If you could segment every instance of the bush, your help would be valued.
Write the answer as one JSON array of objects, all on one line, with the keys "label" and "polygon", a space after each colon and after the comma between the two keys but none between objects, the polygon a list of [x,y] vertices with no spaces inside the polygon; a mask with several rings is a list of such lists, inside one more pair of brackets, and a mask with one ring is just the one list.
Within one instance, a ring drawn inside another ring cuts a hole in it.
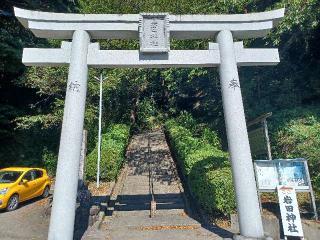
[{"label": "bush", "polygon": [[57,165],[57,161],[58,157],[56,154],[51,151],[49,151],[46,147],[43,151],[42,160],[43,158],[43,164],[47,171],[50,176],[54,176],[56,172]]},{"label": "bush", "polygon": [[274,158],[306,158],[308,161],[309,170],[311,175],[313,185],[315,189],[320,190],[320,171],[319,173],[320,165],[320,113],[318,108],[297,108],[292,110],[285,110],[274,115],[270,122],[271,128],[271,136]]},{"label": "bush", "polygon": [[220,139],[217,133],[218,132],[213,131],[205,124],[201,124],[197,123],[190,113],[183,111],[177,118],[175,121],[178,125],[187,129],[192,133],[192,135],[200,138],[205,142],[217,148],[221,148],[221,144]]},{"label": "bush", "polygon": [[194,193],[197,197],[203,208],[209,212],[214,214],[217,211],[224,214],[224,215],[233,213],[236,206],[234,189],[233,186],[231,168],[227,167],[215,169],[214,166],[210,166],[211,164],[211,159],[208,161],[204,161],[197,163],[193,170],[190,174],[189,179],[190,184]]},{"label": "bush", "polygon": [[138,102],[137,109],[137,121],[135,125],[138,131],[149,130],[155,129],[159,127],[161,124],[162,115],[158,109],[157,110],[157,105],[154,99],[146,99],[146,98]]},{"label": "bush", "polygon": [[190,113],[186,112],[187,111],[182,111],[179,116],[175,119],[176,123],[185,128],[191,131],[191,132],[195,132],[196,130],[197,123]]},{"label": "bush", "polygon": [[[177,121],[173,120],[167,121],[165,125],[166,133],[169,139],[172,150],[176,158],[179,163],[191,189],[190,189],[195,196],[202,207],[213,214],[218,212],[226,215],[232,213],[236,208],[230,163],[228,159],[228,154],[220,149],[220,141],[217,134],[207,127],[201,124],[201,128],[192,125],[197,123],[187,115],[187,121],[181,121],[181,116]],[[185,128],[184,126],[188,126],[191,130]]]},{"label": "bush", "polygon": [[[111,126],[107,129],[106,133],[102,134],[101,151],[100,174],[100,179],[108,181],[111,181],[115,179],[122,165],[125,158],[125,153],[129,138],[130,134],[130,130],[129,126],[122,124],[116,124]],[[97,158],[98,146],[96,146],[92,152],[88,155],[86,163],[86,176],[87,180],[96,180],[97,164]]]}]

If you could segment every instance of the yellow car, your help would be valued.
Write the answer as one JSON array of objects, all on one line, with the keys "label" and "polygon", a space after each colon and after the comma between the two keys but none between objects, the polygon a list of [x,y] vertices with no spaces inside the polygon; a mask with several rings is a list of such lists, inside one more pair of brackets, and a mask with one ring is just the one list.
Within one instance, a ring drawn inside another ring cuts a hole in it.
[{"label": "yellow car", "polygon": [[37,168],[15,167],[9,168],[1,169],[0,172],[0,209],[5,209],[8,211],[13,211],[18,207],[19,203],[39,196],[48,197],[49,195],[51,181],[45,169]]}]

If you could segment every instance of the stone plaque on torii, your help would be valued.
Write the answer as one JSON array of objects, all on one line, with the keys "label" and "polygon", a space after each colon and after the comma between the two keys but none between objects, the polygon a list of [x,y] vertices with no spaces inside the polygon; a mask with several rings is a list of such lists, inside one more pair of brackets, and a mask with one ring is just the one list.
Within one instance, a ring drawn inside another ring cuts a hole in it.
[{"label": "stone plaque on torii", "polygon": [[[50,223],[48,240],[71,240],[73,235],[79,162],[86,97],[88,67],[103,68],[122,68],[126,67],[143,68],[194,67],[219,67],[222,96],[228,144],[231,161],[241,236],[255,238],[263,238],[264,234],[258,200],[254,175],[239,79],[237,68],[241,66],[253,66],[276,65],[279,61],[278,50],[270,48],[256,49],[245,49],[242,42],[234,42],[232,38],[241,39],[263,37],[279,22],[284,15],[284,9],[260,13],[225,15],[172,15],[160,13],[144,14],[72,14],[52,13],[32,11],[15,8],[15,14],[21,23],[32,31],[36,37],[58,39],[72,39],[72,42],[62,42],[60,49],[24,48],[22,62],[28,66],[54,66],[69,65],[69,72],[66,92],[65,105],[60,144],[52,213]],[[99,43],[90,43],[90,39],[140,39],[140,50],[100,50]],[[169,38],[184,39],[209,39],[216,38],[217,43],[209,43],[208,50],[170,50]]]},{"label": "stone plaque on torii", "polygon": [[139,20],[139,32],[140,48],[140,52],[145,53],[167,53],[170,49],[169,23],[169,15],[165,13],[161,14],[162,13],[141,13]]}]

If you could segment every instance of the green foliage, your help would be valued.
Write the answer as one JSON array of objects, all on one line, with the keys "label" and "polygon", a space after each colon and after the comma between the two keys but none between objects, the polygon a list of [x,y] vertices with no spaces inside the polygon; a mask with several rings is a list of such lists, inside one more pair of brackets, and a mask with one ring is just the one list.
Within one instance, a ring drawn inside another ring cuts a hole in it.
[{"label": "green foliage", "polygon": [[196,121],[192,116],[191,113],[190,113],[186,111],[182,111],[176,119],[177,123],[185,128],[191,130],[189,131],[195,132],[195,127],[197,126]]},{"label": "green foliage", "polygon": [[211,163],[212,159],[209,161],[203,161],[199,162],[194,166],[194,170],[190,173],[189,180],[193,190],[195,194],[198,198],[200,202],[204,209],[213,214],[217,214],[216,210],[217,211],[226,215],[230,214],[234,212],[236,207],[235,196],[232,179],[232,175],[230,167],[225,167],[219,168],[215,170]]},{"label": "green foliage", "polygon": [[202,134],[196,131],[199,137],[195,137],[191,131],[180,124],[181,121],[192,129],[198,130],[197,129],[196,125],[198,125],[189,113],[184,113],[175,120],[168,120],[165,125],[166,132],[170,141],[171,148],[180,165],[185,176],[190,186],[191,190],[198,200],[202,207],[211,213],[231,214],[235,209],[235,201],[230,164],[228,158],[228,154],[219,148],[220,143],[216,133],[207,127],[203,126],[200,128],[203,129]]},{"label": "green foliage", "polygon": [[[101,153],[100,171],[100,175],[101,179],[108,181],[115,180],[119,170],[121,167],[125,158],[125,153],[129,138],[130,132],[129,126],[122,124],[111,125],[107,130],[106,133],[102,134]],[[97,156],[98,146],[96,146],[92,152],[87,156],[86,167],[86,180],[96,180],[97,164]]]},{"label": "green foliage", "polygon": [[56,154],[55,153],[51,151],[46,148],[45,148],[43,152],[42,158],[43,160],[43,164],[47,171],[50,176],[54,176],[56,171],[57,166],[57,162],[58,158]]},{"label": "green foliage", "polygon": [[147,99],[147,98],[137,103],[137,120],[136,125],[139,129],[137,130],[153,129],[159,127],[161,123],[161,115],[158,110],[155,102],[153,98]]},{"label": "green foliage", "polygon": [[271,121],[271,136],[274,158],[305,158],[308,160],[308,164],[314,188],[315,187],[319,192],[320,188],[319,180],[320,178],[320,150],[320,112],[319,108],[296,108],[292,110],[285,110],[274,115]]},{"label": "green foliage", "polygon": [[245,101],[247,115],[252,118],[266,112],[274,112],[297,107],[320,104],[320,80],[319,82],[320,70],[319,66],[320,60],[319,48],[320,32],[320,2],[317,0],[283,0],[265,4],[261,1],[264,6],[269,5],[268,10],[285,6],[286,10],[285,16],[278,27],[273,30],[266,38],[247,41],[247,47],[259,47],[263,46],[272,47],[274,46],[279,47],[281,61],[277,66],[269,68],[267,67],[241,68],[240,73],[241,84]]},{"label": "green foliage", "polygon": [[220,149],[221,148],[221,144],[220,139],[216,131],[211,131],[207,124],[203,124],[203,123],[199,124],[192,115],[192,114],[186,111],[182,111],[178,117],[176,118],[176,122],[181,126],[191,131],[191,133],[195,136],[199,137],[202,141]]},{"label": "green foliage", "polygon": [[189,161],[186,161],[186,159],[190,153],[194,151],[199,148],[200,148],[201,144],[201,142],[194,138],[193,137],[190,131],[180,126],[176,126],[171,122],[175,120],[171,120],[168,125],[167,123],[166,125],[166,129],[169,134],[170,140],[170,142],[178,159],[183,159],[183,160],[179,162],[182,164],[182,169],[185,175],[187,175],[190,173],[192,165],[191,164],[193,159],[189,159]]},{"label": "green foliage", "polygon": [[[38,71],[34,71],[32,76],[36,81],[42,79],[42,85],[47,85],[48,87],[44,93],[40,94],[36,85],[31,85],[25,84],[26,67],[21,62],[23,47],[48,47],[49,43],[44,39],[37,38],[14,17],[13,6],[23,8],[50,11],[66,12],[75,10],[74,4],[67,0],[43,1],[24,0],[22,1],[13,0],[7,1],[1,1],[0,12],[0,167],[14,165],[31,166],[43,166],[42,157],[42,152],[45,147],[56,152],[56,136],[59,129],[59,124],[55,126],[55,131],[45,129],[40,123],[44,123],[45,127],[52,119],[45,119],[42,122],[38,119],[43,116],[52,114],[59,119],[58,113],[54,112],[55,108],[51,107],[51,104],[55,104],[54,97],[57,93],[58,84],[50,77],[41,79],[46,70]],[[24,121],[22,128],[18,130],[16,125],[20,120]],[[46,72],[46,75],[52,77],[55,70]],[[60,82],[66,79],[61,78]],[[62,71],[56,69],[58,73]],[[48,135],[53,137],[48,138]]]}]

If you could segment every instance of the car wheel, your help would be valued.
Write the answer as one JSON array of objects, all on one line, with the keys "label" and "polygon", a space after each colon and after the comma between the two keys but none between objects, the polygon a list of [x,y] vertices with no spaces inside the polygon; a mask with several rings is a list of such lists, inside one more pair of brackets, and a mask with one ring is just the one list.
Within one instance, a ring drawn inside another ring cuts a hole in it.
[{"label": "car wheel", "polygon": [[48,197],[50,193],[50,189],[49,186],[46,186],[43,192],[42,196],[43,198],[47,198]]},{"label": "car wheel", "polygon": [[18,194],[15,194],[11,196],[8,202],[6,209],[8,211],[12,211],[16,209],[17,209],[17,208],[19,204],[19,198]]}]

